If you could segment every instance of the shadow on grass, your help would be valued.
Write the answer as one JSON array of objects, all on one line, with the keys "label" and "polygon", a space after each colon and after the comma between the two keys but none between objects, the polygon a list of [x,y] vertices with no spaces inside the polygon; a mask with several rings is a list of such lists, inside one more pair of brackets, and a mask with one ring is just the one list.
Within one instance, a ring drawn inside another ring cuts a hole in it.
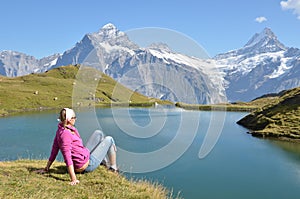
[{"label": "shadow on grass", "polygon": [[36,171],[41,169],[42,168],[31,167],[27,167],[27,170],[31,173],[35,173],[39,175],[42,175],[53,178],[56,180],[65,181],[69,181],[65,179],[57,176],[57,174],[66,174],[68,173],[66,167],[67,166],[57,166],[52,168],[51,168],[49,172],[42,174],[37,173]]}]

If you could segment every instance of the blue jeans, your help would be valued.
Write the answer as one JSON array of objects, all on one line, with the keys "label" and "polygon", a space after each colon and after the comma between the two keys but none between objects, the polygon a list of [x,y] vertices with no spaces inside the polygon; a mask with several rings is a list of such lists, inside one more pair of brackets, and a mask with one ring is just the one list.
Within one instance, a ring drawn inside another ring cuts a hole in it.
[{"label": "blue jeans", "polygon": [[87,168],[86,167],[85,172],[89,172],[93,171],[100,165],[103,160],[106,160],[106,155],[110,155],[110,153],[115,153],[116,149],[115,143],[113,138],[110,136],[104,136],[103,132],[99,130],[96,130],[91,136],[88,141],[87,140],[86,146],[90,151],[90,155],[89,164]]},{"label": "blue jeans", "polygon": [[90,155],[89,163],[88,167],[83,171],[86,172],[91,172],[95,170],[101,163],[101,161],[100,161],[92,155]]}]

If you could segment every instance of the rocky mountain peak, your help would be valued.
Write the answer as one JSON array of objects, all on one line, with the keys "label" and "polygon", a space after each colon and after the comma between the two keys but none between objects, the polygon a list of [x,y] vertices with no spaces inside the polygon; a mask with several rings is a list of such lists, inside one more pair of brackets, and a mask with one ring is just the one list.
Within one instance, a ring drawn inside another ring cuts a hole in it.
[{"label": "rocky mountain peak", "polygon": [[115,39],[115,38],[124,36],[125,34],[126,33],[122,32],[116,28],[113,24],[109,23],[105,25],[96,33],[98,37],[99,37],[103,40]]},{"label": "rocky mountain peak", "polygon": [[266,28],[260,33],[255,33],[254,36],[252,36],[250,40],[243,46],[245,47],[249,47],[255,45],[262,40],[277,40],[277,38],[274,33],[273,33],[271,29],[267,28]]},{"label": "rocky mountain peak", "polygon": [[288,48],[281,43],[277,38],[277,37],[270,28],[264,28],[264,30],[263,31],[259,33],[255,33],[247,43],[241,48],[236,50],[230,51],[226,53],[220,54],[215,57],[215,59],[226,59],[230,57],[236,57],[241,55],[244,57],[242,58],[247,58],[252,57],[259,54],[268,53],[272,53],[282,51],[286,51]]},{"label": "rocky mountain peak", "polygon": [[117,29],[115,25],[111,23],[109,23],[105,25],[100,29],[105,30],[117,30]]},{"label": "rocky mountain peak", "polygon": [[276,35],[274,34],[270,28],[265,28],[262,32],[258,33],[257,33],[248,41],[244,47],[245,48],[251,48],[252,51],[258,51],[259,53],[266,52],[275,52],[283,50],[287,50],[287,47],[286,47],[278,40]]},{"label": "rocky mountain peak", "polygon": [[247,43],[244,47],[255,47],[259,46],[259,48],[267,48],[272,51],[286,50],[287,48],[278,40],[276,35],[274,34],[270,28],[265,28],[262,32],[258,33],[255,34]]},{"label": "rocky mountain peak", "polygon": [[115,27],[113,24],[109,23],[105,25],[97,32],[88,34],[85,37],[92,42],[94,46],[98,46],[99,44],[104,43],[108,44],[112,46],[121,46],[134,49],[138,48],[136,44],[131,41],[130,40],[126,34]]}]

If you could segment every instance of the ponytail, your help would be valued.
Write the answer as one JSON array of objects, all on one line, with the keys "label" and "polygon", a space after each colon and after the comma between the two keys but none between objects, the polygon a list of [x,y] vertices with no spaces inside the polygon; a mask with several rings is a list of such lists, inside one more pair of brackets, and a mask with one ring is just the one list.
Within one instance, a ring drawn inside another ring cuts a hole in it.
[{"label": "ponytail", "polygon": [[59,115],[59,119],[64,126],[68,125],[67,124],[66,113],[66,109],[65,108],[61,110]]}]

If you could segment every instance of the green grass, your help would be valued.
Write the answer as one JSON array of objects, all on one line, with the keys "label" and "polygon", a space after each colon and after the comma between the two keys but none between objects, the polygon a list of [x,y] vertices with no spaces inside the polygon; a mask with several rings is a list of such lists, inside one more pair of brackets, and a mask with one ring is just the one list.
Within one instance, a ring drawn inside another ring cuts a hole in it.
[{"label": "green grass", "polygon": [[94,172],[83,174],[77,174],[77,178],[81,181],[78,185],[74,186],[69,185],[69,177],[64,163],[60,162],[55,162],[51,168],[49,173],[41,175],[34,172],[33,171],[44,167],[47,161],[45,160],[16,160],[18,161],[4,162],[0,162],[0,198],[14,199],[17,198],[30,198],[34,199],[51,198],[95,198],[138,199],[155,199],[172,198],[172,193],[162,186],[156,183],[151,183],[144,180],[136,181],[127,179],[121,174],[118,175],[113,173],[102,167],[97,168]]},{"label": "green grass", "polygon": [[271,99],[266,105],[261,107],[256,111],[252,113],[241,119],[238,123],[251,130],[251,134],[255,136],[268,137],[274,137],[282,139],[291,139],[296,140],[300,139],[300,87],[293,89],[283,92],[281,96],[275,97],[275,100],[271,101]]},{"label": "green grass", "polygon": [[50,109],[60,109],[64,107],[79,106],[97,106],[101,107],[116,106],[152,106],[156,102],[163,104],[172,104],[169,102],[147,97],[131,90],[118,83],[108,76],[92,68],[82,67],[79,74],[79,66],[74,66],[70,65],[57,68],[41,74],[32,74],[20,77],[11,78],[0,76],[0,116],[26,111]]}]

